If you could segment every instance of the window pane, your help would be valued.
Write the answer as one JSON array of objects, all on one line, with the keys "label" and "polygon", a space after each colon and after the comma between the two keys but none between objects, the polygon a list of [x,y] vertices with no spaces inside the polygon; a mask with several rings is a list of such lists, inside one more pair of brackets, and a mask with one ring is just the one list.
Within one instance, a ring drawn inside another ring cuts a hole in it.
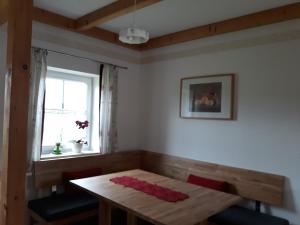
[{"label": "window pane", "polygon": [[45,108],[48,109],[62,109],[63,91],[63,80],[50,78],[47,78],[46,81],[46,97]]},{"label": "window pane", "polygon": [[65,110],[80,111],[86,111],[87,109],[87,100],[88,88],[86,83],[77,81],[65,81],[64,84],[64,108]]},{"label": "window pane", "polygon": [[63,142],[65,145],[69,145],[70,141],[75,140],[83,139],[87,139],[87,129],[80,129],[79,131],[78,127],[76,127],[75,121],[80,120],[78,121],[83,121],[87,120],[87,116],[85,114],[74,112],[67,112],[62,115],[63,125]]},{"label": "window pane", "polygon": [[63,120],[61,118],[61,113],[57,112],[52,112],[46,111],[44,121],[44,125],[43,142],[43,146],[54,146],[56,142],[60,142],[62,141],[62,137],[61,136],[63,124],[62,125]]},{"label": "window pane", "polygon": [[87,129],[83,130],[76,127],[75,121],[78,120],[83,121],[87,120],[87,115],[79,112],[73,112],[67,111],[69,112],[51,110],[47,110],[45,114],[43,142],[43,146],[54,146],[56,142],[61,142],[64,148],[71,148],[70,141],[75,140],[84,139],[88,139],[87,134],[88,136]]},{"label": "window pane", "polygon": [[44,123],[43,144],[43,153],[48,154],[55,145],[58,142],[62,143],[62,149],[64,153],[70,151],[73,146],[72,141],[76,141],[82,139],[88,142],[86,148],[90,149],[90,135],[92,131],[92,126],[84,130],[77,128],[75,121],[83,121],[87,120],[91,122],[90,125],[92,124],[90,116],[92,104],[92,78],[77,76],[54,72],[50,72],[48,77],[46,79],[45,113]]}]

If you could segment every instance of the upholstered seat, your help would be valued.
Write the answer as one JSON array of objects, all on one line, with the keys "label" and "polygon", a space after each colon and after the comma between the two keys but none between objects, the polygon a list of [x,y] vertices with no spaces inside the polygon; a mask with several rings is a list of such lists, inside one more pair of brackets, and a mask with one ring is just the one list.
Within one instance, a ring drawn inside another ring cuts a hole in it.
[{"label": "upholstered seat", "polygon": [[48,221],[52,221],[60,219],[68,216],[98,208],[98,199],[89,194],[85,194],[79,193],[81,194],[73,194],[75,195],[67,194],[59,194],[44,198],[30,201],[29,202],[27,207],[33,211],[41,217]]},{"label": "upholstered seat", "polygon": [[273,216],[261,213],[245,208],[237,206],[233,206],[216,215],[212,216],[209,220],[214,223],[218,225],[289,225],[289,222],[287,220]]},{"label": "upholstered seat", "polygon": [[[65,194],[53,195],[49,197],[44,198],[30,201],[27,207],[33,211],[41,217],[49,222],[57,220],[80,213],[98,208],[98,204],[99,200],[91,195],[85,194],[79,193],[81,194],[75,194],[73,195],[69,194]],[[126,219],[126,212],[115,207],[112,211],[112,225],[126,225],[127,220]],[[89,225],[98,224],[98,218],[97,216],[72,224],[75,225]]]}]

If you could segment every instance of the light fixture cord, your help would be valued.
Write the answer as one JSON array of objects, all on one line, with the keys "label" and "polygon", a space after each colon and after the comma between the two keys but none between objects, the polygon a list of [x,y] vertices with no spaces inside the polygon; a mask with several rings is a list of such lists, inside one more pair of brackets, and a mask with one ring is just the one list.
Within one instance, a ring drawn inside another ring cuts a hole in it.
[{"label": "light fixture cord", "polygon": [[135,21],[136,14],[135,16],[136,12],[136,0],[134,0],[134,7],[133,18],[132,25],[135,29],[136,26]]}]

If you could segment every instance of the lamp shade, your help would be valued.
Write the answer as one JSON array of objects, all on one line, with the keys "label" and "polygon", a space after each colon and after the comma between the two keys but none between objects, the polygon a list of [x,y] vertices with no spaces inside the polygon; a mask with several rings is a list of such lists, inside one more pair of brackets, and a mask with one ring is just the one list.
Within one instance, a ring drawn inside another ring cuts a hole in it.
[{"label": "lamp shade", "polygon": [[119,36],[119,40],[124,43],[129,44],[139,44],[146,43],[149,39],[149,33],[145,30],[138,28],[132,27],[130,27],[120,31]]}]

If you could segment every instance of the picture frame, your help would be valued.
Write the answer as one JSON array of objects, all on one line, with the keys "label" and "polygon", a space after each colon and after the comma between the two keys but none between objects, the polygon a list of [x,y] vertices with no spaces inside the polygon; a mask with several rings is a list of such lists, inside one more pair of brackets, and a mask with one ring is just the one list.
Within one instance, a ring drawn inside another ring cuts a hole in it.
[{"label": "picture frame", "polygon": [[221,74],[219,75],[198,76],[182,78],[180,84],[180,117],[188,119],[203,119],[226,120],[234,120],[234,98],[235,74]]}]

